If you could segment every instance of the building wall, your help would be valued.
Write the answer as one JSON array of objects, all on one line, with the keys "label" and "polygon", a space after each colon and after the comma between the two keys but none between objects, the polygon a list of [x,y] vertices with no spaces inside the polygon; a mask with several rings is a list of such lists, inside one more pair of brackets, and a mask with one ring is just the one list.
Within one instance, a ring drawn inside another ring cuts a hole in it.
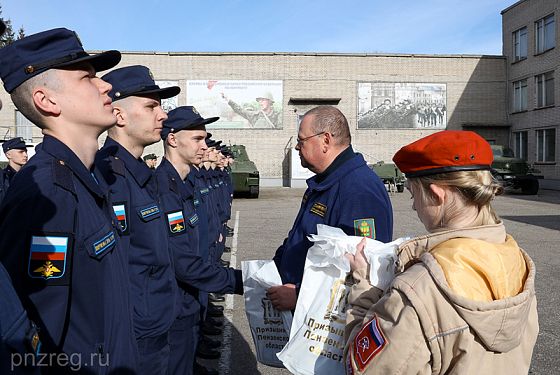
[{"label": "building wall", "polygon": [[[182,91],[179,96],[179,105],[186,105],[186,80],[283,80],[283,129],[213,129],[214,138],[223,140],[227,144],[244,144],[250,157],[255,163],[260,172],[263,185],[283,185],[289,179],[290,163],[289,149],[294,147],[297,135],[298,117],[314,106],[325,103],[334,103],[348,117],[355,149],[365,154],[372,163],[378,160],[391,161],[392,157],[402,146],[442,129],[419,128],[415,129],[357,129],[358,105],[358,83],[371,82],[447,84],[447,129],[452,130],[468,129],[464,125],[483,129],[481,134],[497,125],[501,129],[507,128],[505,59],[500,56],[370,54],[255,53],[187,53],[123,52],[122,60],[118,67],[139,64],[149,66],[156,80],[178,81]],[[6,106],[0,115],[1,124],[14,124],[14,107],[6,93],[2,90],[0,97]],[[148,147],[145,153],[155,152],[160,157],[163,153],[162,143]],[[324,102],[320,99],[337,98],[341,100]],[[307,101],[290,100],[307,97]],[[40,141],[40,131],[35,135]]]},{"label": "building wall", "polygon": [[[514,136],[516,132],[527,131],[528,139],[528,162],[534,164],[543,174],[546,179],[560,179],[560,50],[559,46],[560,40],[559,12],[560,4],[557,0],[523,0],[502,11],[503,37],[503,54],[507,57],[508,79],[508,110],[512,133],[510,140],[510,147],[515,148]],[[539,54],[536,53],[536,37],[535,22],[551,14],[555,14],[555,48]],[[555,105],[544,108],[536,108],[535,95],[536,88],[535,81],[535,75],[554,71],[554,87]],[[555,147],[555,154],[556,160],[552,163],[537,163],[537,153],[536,132],[540,129],[555,129],[556,138]],[[527,27],[527,58],[514,63],[513,33],[523,27]],[[527,110],[522,112],[514,112],[514,103],[513,82],[527,78]]]}]

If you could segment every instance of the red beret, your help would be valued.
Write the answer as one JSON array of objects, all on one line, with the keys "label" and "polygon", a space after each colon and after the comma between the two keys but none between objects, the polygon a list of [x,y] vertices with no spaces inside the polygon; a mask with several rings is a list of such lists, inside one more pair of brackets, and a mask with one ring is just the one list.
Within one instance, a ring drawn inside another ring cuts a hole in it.
[{"label": "red beret", "polygon": [[393,160],[398,167],[407,177],[411,177],[466,170],[490,170],[493,159],[493,154],[489,143],[476,133],[468,131],[442,131],[421,139],[402,148],[394,155]]}]

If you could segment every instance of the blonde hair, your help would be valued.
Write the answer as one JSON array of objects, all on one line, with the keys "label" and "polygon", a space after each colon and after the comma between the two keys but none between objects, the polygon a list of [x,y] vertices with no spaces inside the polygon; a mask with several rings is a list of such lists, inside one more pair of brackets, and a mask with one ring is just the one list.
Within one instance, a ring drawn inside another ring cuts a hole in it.
[{"label": "blonde hair", "polygon": [[[455,191],[465,205],[477,206],[478,210],[478,214],[476,218],[469,226],[471,227],[495,224],[501,221],[494,210],[491,203],[495,195],[501,195],[504,191],[503,187],[496,181],[489,170],[476,170],[474,171],[461,171],[409,178],[408,183],[414,187],[419,199],[426,203],[435,203],[437,198],[429,187],[432,184],[448,187]],[[462,212],[456,203],[451,202],[443,213],[442,218],[441,227],[445,228],[447,222],[461,216]]]}]

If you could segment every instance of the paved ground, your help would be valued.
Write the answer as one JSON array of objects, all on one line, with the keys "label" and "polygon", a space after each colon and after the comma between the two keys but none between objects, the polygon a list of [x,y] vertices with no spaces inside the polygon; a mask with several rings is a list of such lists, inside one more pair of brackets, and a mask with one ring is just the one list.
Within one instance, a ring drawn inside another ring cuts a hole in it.
[{"label": "paved ground", "polygon": [[[530,374],[560,374],[560,299],[559,295],[560,281],[558,274],[560,267],[560,191],[541,190],[537,196],[524,196],[516,192],[510,192],[503,196],[496,197],[494,207],[505,223],[507,230],[532,257],[537,267],[537,292],[540,328],[539,336],[533,356]],[[287,234],[297,213],[304,190],[287,188],[262,188],[259,199],[234,199],[232,215],[229,225],[235,228],[235,236],[227,239],[232,248],[232,254],[224,255],[224,259],[230,259],[233,266],[239,268],[241,260],[270,259]],[[221,375],[289,374],[288,370],[269,367],[256,362],[254,347],[244,308],[244,301],[242,296],[228,296],[225,303],[224,332],[220,337],[223,341],[222,357],[218,360],[200,362],[210,368],[219,368]],[[411,208],[410,194],[405,191],[391,197],[394,213],[394,239],[409,234],[421,235],[427,233]]]}]

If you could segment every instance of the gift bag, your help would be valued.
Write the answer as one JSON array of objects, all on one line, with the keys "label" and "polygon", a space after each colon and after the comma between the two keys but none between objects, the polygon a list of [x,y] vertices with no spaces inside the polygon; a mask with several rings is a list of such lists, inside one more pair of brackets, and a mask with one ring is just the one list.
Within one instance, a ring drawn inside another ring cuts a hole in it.
[{"label": "gift bag", "polygon": [[[294,374],[309,375],[341,375],[346,374],[343,355],[344,347],[344,331],[346,320],[346,312],[349,307],[347,297],[353,282],[349,260],[344,257],[345,253],[355,254],[356,246],[364,237],[347,236],[341,229],[319,224],[317,228],[317,233],[309,238],[314,244],[308,251],[301,285],[288,343],[278,355],[284,366]],[[409,236],[387,244],[368,238],[364,253],[370,264],[370,278],[372,285],[385,289],[391,282],[394,277],[394,267],[396,260],[396,250],[399,244],[413,236]]]},{"label": "gift bag", "polygon": [[281,286],[282,282],[274,261],[269,260],[242,261],[242,268],[245,308],[256,350],[258,361],[266,365],[277,367],[284,367],[281,361],[277,358],[276,354],[281,351],[288,341],[290,328],[292,323],[292,315],[290,311],[279,311],[274,308],[267,295],[268,289],[273,286]]}]

